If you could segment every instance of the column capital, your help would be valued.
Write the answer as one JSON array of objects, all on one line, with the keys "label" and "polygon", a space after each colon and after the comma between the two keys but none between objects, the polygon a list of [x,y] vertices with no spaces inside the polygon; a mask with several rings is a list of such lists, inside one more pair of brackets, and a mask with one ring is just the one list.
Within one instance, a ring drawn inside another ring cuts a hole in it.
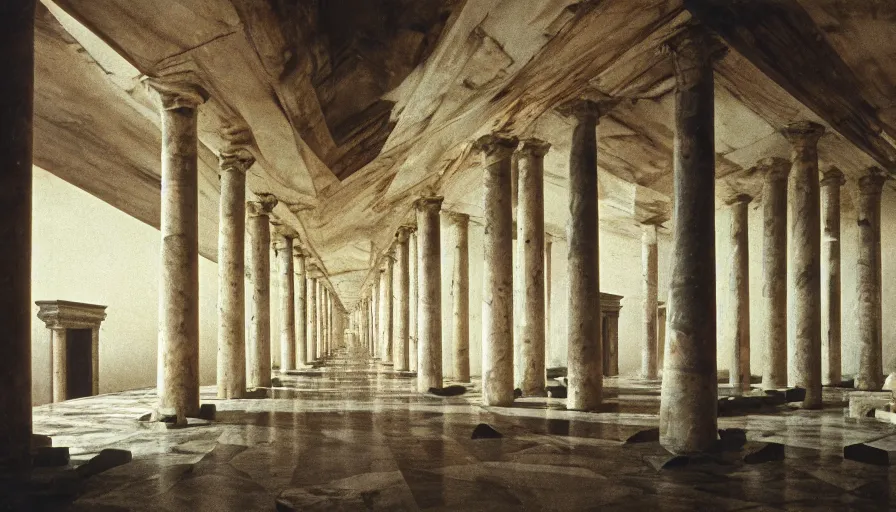
[{"label": "column capital", "polygon": [[409,238],[411,233],[416,230],[416,226],[410,225],[401,225],[397,230],[395,235],[396,239],[399,243],[403,243],[407,242]]},{"label": "column capital", "polygon": [[257,194],[257,201],[251,201],[247,202],[247,212],[250,217],[269,216],[278,203],[277,198],[271,194]]},{"label": "column capital", "polygon": [[713,33],[699,22],[693,20],[684,26],[682,30],[665,41],[660,48],[662,54],[673,55],[678,72],[691,68],[694,64],[701,63],[707,60],[711,62],[723,58],[728,52],[727,46]]},{"label": "column capital", "polygon": [[823,173],[823,177],[819,184],[823,187],[826,186],[834,186],[839,187],[845,184],[846,182],[843,172],[838,168],[833,166]]},{"label": "column capital", "polygon": [[482,154],[484,164],[487,166],[494,162],[510,158],[520,142],[516,137],[495,134],[489,134],[481,137],[474,142],[473,149]]},{"label": "column capital", "polygon": [[209,99],[209,94],[201,87],[193,83],[176,79],[168,78],[157,78],[147,77],[142,80],[156,93],[157,100],[162,110],[173,110],[181,108],[186,108],[195,109]]},{"label": "column capital", "polygon": [[470,216],[464,213],[451,211],[445,211],[444,214],[446,218],[451,224],[460,225],[467,225],[469,222]]},{"label": "column capital", "polygon": [[441,207],[444,197],[440,196],[429,196],[427,197],[422,197],[415,201],[414,206],[419,211],[433,211],[431,210],[439,211]]},{"label": "column capital", "polygon": [[757,163],[756,168],[757,171],[764,174],[765,182],[786,181],[791,169],[792,164],[789,160],[779,157],[769,157],[761,160]]},{"label": "column capital", "polygon": [[220,152],[218,157],[219,161],[219,168],[221,172],[232,171],[246,173],[251,166],[255,163],[255,158],[249,150],[244,148],[228,148]]},{"label": "column capital", "polygon": [[534,157],[544,157],[552,145],[550,143],[536,138],[528,138],[522,140],[519,148],[516,152],[521,155],[525,154]]},{"label": "column capital", "polygon": [[858,182],[860,193],[864,195],[880,195],[884,184],[888,177],[884,171],[880,168],[875,166],[868,169],[867,174],[859,178]]},{"label": "column capital", "polygon": [[556,110],[560,115],[580,120],[592,120],[597,124],[600,118],[614,108],[620,101],[620,99],[607,97],[601,99],[577,98],[569,100],[557,106]]},{"label": "column capital", "polygon": [[800,121],[789,124],[780,130],[782,134],[794,147],[800,147],[815,146],[825,131],[825,127],[817,123],[810,121]]},{"label": "column capital", "polygon": [[725,204],[729,206],[747,205],[753,200],[753,196],[743,193],[738,193],[726,199]]},{"label": "column capital", "polygon": [[298,237],[294,243],[293,250],[293,258],[304,258],[308,256],[306,249],[302,245],[298,243]]}]

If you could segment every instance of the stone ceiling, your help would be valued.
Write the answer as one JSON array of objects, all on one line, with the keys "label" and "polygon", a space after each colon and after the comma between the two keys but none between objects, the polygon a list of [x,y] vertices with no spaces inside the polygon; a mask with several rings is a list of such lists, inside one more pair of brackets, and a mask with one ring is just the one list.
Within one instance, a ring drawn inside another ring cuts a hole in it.
[{"label": "stone ceiling", "polygon": [[759,193],[753,167],[765,157],[790,155],[779,128],[791,121],[809,119],[829,127],[819,146],[822,169],[835,164],[853,179],[873,164],[896,172],[896,4],[885,0],[756,0],[748,3],[717,0],[544,0],[536,3],[513,0],[152,0],[44,0],[36,21],[35,163],[154,227],[159,224],[160,122],[144,77],[195,80],[211,94],[200,110],[200,251],[216,260],[218,182],[216,154],[226,141],[249,130],[257,162],[247,179],[251,193],[274,193],[281,201],[274,215],[298,231],[346,307],[358,299],[372,265],[399,225],[410,218],[412,201],[422,193],[444,194],[446,208],[481,216],[481,173],[470,143],[492,130],[548,140],[553,146],[546,159],[546,226],[562,239],[566,222],[566,173],[571,125],[552,111],[557,104],[577,95],[613,95],[623,100],[598,126],[602,228],[635,235],[639,222],[670,211],[674,71],[662,44],[694,17],[717,32],[731,49],[716,65],[716,144],[719,199],[740,191]]}]

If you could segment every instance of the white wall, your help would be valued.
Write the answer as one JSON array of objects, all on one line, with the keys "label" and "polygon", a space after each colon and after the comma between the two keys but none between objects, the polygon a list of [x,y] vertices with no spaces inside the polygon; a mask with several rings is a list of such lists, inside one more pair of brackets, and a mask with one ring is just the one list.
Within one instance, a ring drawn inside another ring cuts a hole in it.
[{"label": "white wall", "polygon": [[[33,215],[32,300],[60,299],[107,305],[107,318],[100,330],[99,393],[155,386],[156,378],[160,233],[156,230],[39,168],[34,168]],[[215,380],[216,336],[217,264],[200,257],[200,377],[202,385],[213,384]],[[50,402],[50,357],[49,334],[33,306],[32,339],[33,404]]]}]

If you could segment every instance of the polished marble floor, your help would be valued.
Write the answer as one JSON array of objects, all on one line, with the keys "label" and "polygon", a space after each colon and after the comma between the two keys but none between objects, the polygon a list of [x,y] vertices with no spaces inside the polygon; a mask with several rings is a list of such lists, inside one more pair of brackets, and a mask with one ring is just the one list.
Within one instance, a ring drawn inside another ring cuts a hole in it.
[{"label": "polished marble floor", "polygon": [[[219,412],[214,422],[198,421],[186,429],[168,430],[162,424],[137,421],[155,404],[154,390],[129,391],[34,408],[34,432],[51,435],[56,446],[70,446],[73,459],[85,459],[106,447],[132,450],[134,461],[90,478],[72,510],[208,511],[333,510],[652,510],[664,511],[885,510],[896,508],[896,471],[842,459],[842,446],[896,435],[896,426],[870,420],[845,419],[842,406],[832,405],[819,412],[785,408],[775,413],[720,418],[720,428],[742,427],[750,440],[786,444],[785,460],[747,466],[737,457],[719,458],[673,470],[656,471],[649,461],[662,453],[654,442],[629,446],[622,442],[638,430],[657,426],[658,388],[654,383],[608,379],[606,413],[565,412],[562,399],[519,399],[513,408],[481,408],[476,387],[461,397],[441,398],[414,393],[412,378],[393,374],[350,354],[331,361],[326,367],[282,377],[282,384],[267,399],[215,400],[213,387],[203,388],[203,403],[215,403]],[[488,423],[504,435],[501,439],[470,439],[478,423]]]}]

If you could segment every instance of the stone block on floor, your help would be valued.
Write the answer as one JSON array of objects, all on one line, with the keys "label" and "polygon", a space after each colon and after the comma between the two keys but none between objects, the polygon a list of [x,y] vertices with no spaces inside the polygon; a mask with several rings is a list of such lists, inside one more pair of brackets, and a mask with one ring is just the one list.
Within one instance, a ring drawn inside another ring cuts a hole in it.
[{"label": "stone block on floor", "polygon": [[848,394],[849,408],[849,417],[854,418],[859,418],[874,417],[873,411],[877,409],[887,410],[894,398],[892,391],[853,391]]},{"label": "stone block on floor", "polygon": [[98,474],[109,469],[131,462],[132,458],[131,452],[127,450],[117,449],[103,449],[85,464],[77,468],[78,474],[83,477],[87,477]]},{"label": "stone block on floor", "polygon": [[846,446],[843,449],[843,455],[844,459],[876,465],[883,466],[891,466],[896,464],[896,435],[892,435],[880,439]]},{"label": "stone block on floor", "polygon": [[70,461],[69,447],[42,447],[34,450],[32,459],[34,467],[55,467],[68,465]]}]

